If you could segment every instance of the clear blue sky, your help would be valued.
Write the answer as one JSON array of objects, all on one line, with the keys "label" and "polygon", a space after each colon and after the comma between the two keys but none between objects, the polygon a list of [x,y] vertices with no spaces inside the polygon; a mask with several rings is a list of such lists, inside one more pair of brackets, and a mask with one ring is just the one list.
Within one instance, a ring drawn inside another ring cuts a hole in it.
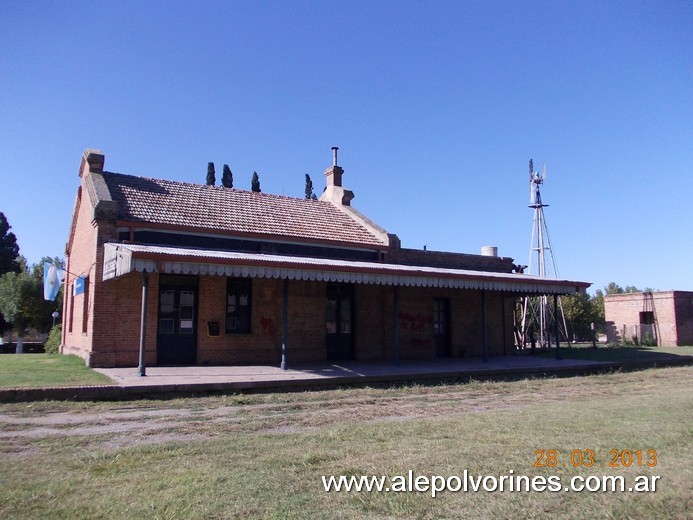
[{"label": "clear blue sky", "polygon": [[223,163],[231,165],[236,188],[249,189],[253,169],[259,173],[263,192],[303,197],[304,175],[309,172],[319,194],[324,186],[322,171],[331,164],[331,146],[339,146],[345,186],[356,192],[355,207],[398,236],[405,247],[478,253],[482,245],[498,245],[500,254],[527,264],[532,223],[527,176],[528,160],[547,165],[548,177],[543,188],[546,216],[561,277],[593,282],[593,290],[612,282],[644,288],[693,290],[693,3],[689,1],[470,2],[352,1],[47,2],[4,0],[0,5],[0,205],[18,238],[21,251],[32,263],[44,256],[64,256],[82,151],[89,147],[103,149],[109,171],[204,183],[207,161],[215,162],[219,180]]}]

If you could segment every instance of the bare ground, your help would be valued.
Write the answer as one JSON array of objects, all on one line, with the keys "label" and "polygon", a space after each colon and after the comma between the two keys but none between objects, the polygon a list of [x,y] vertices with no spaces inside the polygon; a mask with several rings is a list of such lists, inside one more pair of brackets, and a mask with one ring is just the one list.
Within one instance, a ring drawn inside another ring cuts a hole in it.
[{"label": "bare ground", "polygon": [[76,403],[52,402],[0,405],[0,454],[11,456],[34,454],[39,450],[41,440],[63,438],[66,443],[108,450],[128,446],[213,438],[232,431],[272,434],[302,431],[333,424],[384,421],[394,421],[523,408],[558,401],[576,401],[597,397],[606,399],[626,394],[630,397],[649,394],[661,383],[676,378],[685,384],[693,379],[693,366],[586,377],[508,382],[379,389],[369,388],[283,394],[233,395],[157,401],[140,401],[125,403]]}]

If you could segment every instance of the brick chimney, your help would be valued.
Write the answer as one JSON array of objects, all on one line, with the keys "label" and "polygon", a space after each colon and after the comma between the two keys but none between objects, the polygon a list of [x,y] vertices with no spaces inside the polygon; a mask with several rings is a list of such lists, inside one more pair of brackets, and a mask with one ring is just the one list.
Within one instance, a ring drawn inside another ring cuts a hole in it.
[{"label": "brick chimney", "polygon": [[96,173],[102,174],[105,162],[105,156],[101,150],[93,149],[86,149],[83,153],[82,159],[78,176],[83,177],[85,172]]},{"label": "brick chimney", "polygon": [[116,222],[118,206],[116,202],[112,199],[111,194],[103,177],[105,160],[105,155],[101,150],[93,149],[86,149],[83,153],[79,173],[79,177],[83,180],[80,189],[85,193],[93,207],[93,221],[107,221],[114,224]]},{"label": "brick chimney", "polygon": [[344,171],[337,163],[337,157],[338,147],[334,146],[336,147],[332,147],[333,155],[333,165],[325,170],[324,174],[326,178],[326,183],[328,187],[332,185],[334,186],[341,187],[342,185],[342,176]]},{"label": "brick chimney", "polygon": [[324,174],[326,179],[326,188],[320,198],[321,201],[328,201],[338,206],[340,205],[349,206],[354,197],[354,193],[349,190],[345,190],[342,186],[342,178],[344,171],[338,164],[337,155],[338,147],[332,147],[333,155],[333,165],[325,170]]}]

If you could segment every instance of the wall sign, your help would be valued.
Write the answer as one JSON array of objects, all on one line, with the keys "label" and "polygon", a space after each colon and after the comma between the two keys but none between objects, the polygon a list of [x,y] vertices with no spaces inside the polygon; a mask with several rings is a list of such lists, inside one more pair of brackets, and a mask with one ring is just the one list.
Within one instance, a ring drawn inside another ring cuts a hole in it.
[{"label": "wall sign", "polygon": [[220,327],[219,322],[215,321],[208,321],[207,324],[207,332],[208,336],[212,337],[216,337],[220,335]]},{"label": "wall sign", "polygon": [[82,276],[75,278],[73,285],[73,295],[76,296],[84,293],[85,289],[86,281],[86,277]]}]

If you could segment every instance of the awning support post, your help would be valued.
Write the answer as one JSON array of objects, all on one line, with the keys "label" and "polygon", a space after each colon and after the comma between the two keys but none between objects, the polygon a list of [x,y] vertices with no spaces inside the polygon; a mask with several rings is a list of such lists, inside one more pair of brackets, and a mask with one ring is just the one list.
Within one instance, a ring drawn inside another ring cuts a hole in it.
[{"label": "awning support post", "polygon": [[142,285],[141,321],[140,330],[139,357],[138,376],[142,377],[146,376],[145,355],[146,327],[146,313],[148,289],[149,272],[143,270]]},{"label": "awning support post", "polygon": [[282,316],[282,337],[281,360],[281,371],[287,371],[286,356],[286,350],[288,322],[288,285],[289,279],[284,277],[283,282],[283,293]]},{"label": "awning support post", "polygon": [[399,286],[395,285],[393,287],[393,364],[397,366],[400,364],[400,355],[399,332],[399,324],[398,320],[399,314]]},{"label": "awning support post", "polygon": [[488,353],[487,327],[486,310],[486,289],[482,289],[482,324],[483,358],[483,362],[489,362]]},{"label": "awning support post", "polygon": [[553,298],[554,302],[554,321],[555,329],[554,331],[556,339],[556,360],[562,360],[560,353],[560,346],[559,323],[559,316],[558,299],[558,295],[554,293]]}]

